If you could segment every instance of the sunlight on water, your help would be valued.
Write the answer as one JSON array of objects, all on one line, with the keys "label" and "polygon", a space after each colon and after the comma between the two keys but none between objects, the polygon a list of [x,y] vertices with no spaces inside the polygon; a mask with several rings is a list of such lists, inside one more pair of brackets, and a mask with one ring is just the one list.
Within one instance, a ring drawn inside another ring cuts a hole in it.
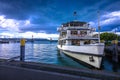
[{"label": "sunlight on water", "polygon": [[19,55],[20,51],[20,45],[17,43],[14,43],[10,44],[0,44],[0,58],[3,58],[8,59],[15,56]]}]

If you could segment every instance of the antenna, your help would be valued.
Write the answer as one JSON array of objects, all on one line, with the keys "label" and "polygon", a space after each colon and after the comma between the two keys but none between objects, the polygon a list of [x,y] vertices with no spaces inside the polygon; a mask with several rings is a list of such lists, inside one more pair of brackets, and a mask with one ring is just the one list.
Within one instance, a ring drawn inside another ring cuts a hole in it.
[{"label": "antenna", "polygon": [[98,10],[97,14],[98,12],[98,40],[100,44],[100,12]]}]

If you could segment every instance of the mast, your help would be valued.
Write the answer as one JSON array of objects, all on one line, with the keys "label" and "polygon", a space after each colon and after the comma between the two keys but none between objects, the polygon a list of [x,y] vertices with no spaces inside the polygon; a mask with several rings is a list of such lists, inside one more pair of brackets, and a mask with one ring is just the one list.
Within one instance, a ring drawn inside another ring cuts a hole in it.
[{"label": "mast", "polygon": [[100,44],[100,18],[99,11],[97,12],[98,14],[98,41]]}]

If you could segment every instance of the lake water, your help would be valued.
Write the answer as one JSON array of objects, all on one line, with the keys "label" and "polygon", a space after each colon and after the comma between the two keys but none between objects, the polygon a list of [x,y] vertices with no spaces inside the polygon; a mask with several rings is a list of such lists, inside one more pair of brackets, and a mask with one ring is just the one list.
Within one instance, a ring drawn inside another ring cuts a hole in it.
[{"label": "lake water", "polygon": [[[78,63],[72,59],[67,56],[63,54],[59,54],[57,51],[57,42],[53,42],[51,43],[48,41],[36,41],[38,42],[30,43],[26,43],[25,48],[25,61],[38,62],[42,63],[53,64],[61,66],[67,66],[77,68],[87,68],[87,67],[79,63]],[[0,58],[4,59],[8,59],[13,57],[21,55],[20,54],[20,43],[10,43],[8,44],[0,44]],[[105,58],[104,58],[103,62],[103,66],[102,70],[111,71],[113,71],[120,72],[120,64],[118,64],[117,68],[115,68],[116,70],[113,69],[114,66],[113,66],[112,62]]]}]

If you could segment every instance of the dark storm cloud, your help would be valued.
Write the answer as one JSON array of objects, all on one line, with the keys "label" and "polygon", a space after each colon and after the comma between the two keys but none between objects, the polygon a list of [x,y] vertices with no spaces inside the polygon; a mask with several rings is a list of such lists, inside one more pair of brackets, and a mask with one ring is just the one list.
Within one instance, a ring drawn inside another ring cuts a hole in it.
[{"label": "dark storm cloud", "polygon": [[6,18],[18,19],[22,20],[20,19],[27,19],[31,16],[29,15],[35,14],[33,15],[41,13],[41,10],[45,8],[47,5],[52,3],[52,0],[0,0],[0,14],[2,14],[6,15]]},{"label": "dark storm cloud", "polygon": [[116,28],[118,28],[120,30],[119,28],[120,24],[112,24],[110,25],[106,25],[102,27],[101,26],[101,31],[110,31]]},{"label": "dark storm cloud", "polygon": [[[76,11],[77,13],[77,19],[81,21],[85,21],[89,22],[91,21],[96,22],[97,18],[97,11],[99,10],[101,11],[101,15],[103,15],[108,12],[116,11],[120,10],[119,3],[120,5],[120,1],[118,0],[98,0],[0,0],[0,15],[5,15],[7,19],[24,20],[30,20],[30,21],[32,25],[27,27],[21,25],[19,28],[20,30],[25,31],[30,31],[39,32],[41,30],[52,33],[52,32],[55,33],[57,32],[56,29],[60,24],[65,22],[68,21],[74,20],[73,12]],[[102,28],[103,32],[105,30],[110,30],[114,28],[116,26],[120,26],[116,23],[118,22],[114,22],[114,24],[110,25],[112,24],[103,25],[104,28]],[[34,23],[34,27],[33,25]]]},{"label": "dark storm cloud", "polygon": [[120,10],[120,6],[119,8],[120,4],[120,0],[111,0],[113,1],[109,2],[108,6],[105,6],[104,10],[109,12],[113,11],[117,11]]},{"label": "dark storm cloud", "polygon": [[[56,33],[56,29],[57,31],[56,26],[51,26],[41,25],[37,25],[39,26],[34,26],[22,27],[20,29],[21,32],[25,32],[30,31],[35,32],[39,33],[37,32],[43,32],[41,31],[48,33]],[[47,26],[47,30],[46,28]]]}]

